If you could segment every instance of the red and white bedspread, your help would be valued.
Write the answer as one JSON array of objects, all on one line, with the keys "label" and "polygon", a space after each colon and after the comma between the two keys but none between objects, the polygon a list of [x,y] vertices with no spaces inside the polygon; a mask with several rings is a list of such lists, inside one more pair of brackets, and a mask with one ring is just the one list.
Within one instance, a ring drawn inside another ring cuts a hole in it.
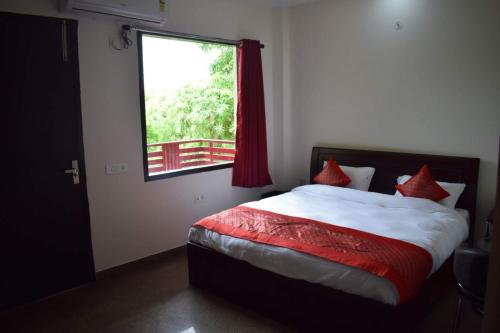
[{"label": "red and white bedspread", "polygon": [[241,260],[282,275],[324,285],[394,305],[405,302],[415,294],[426,277],[439,268],[452,252],[467,236],[468,228],[464,217],[455,211],[425,199],[407,198],[321,185],[310,185],[297,188],[289,193],[240,206],[203,219],[190,230],[189,239]]}]

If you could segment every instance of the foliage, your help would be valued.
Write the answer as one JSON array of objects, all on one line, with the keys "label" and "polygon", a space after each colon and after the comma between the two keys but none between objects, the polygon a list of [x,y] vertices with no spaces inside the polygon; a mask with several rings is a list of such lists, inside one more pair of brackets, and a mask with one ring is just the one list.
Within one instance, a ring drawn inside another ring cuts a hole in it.
[{"label": "foliage", "polygon": [[234,140],[235,135],[234,112],[235,108],[234,55],[234,47],[211,44],[200,44],[200,48],[206,52],[218,52],[218,57],[210,64],[210,78],[204,82],[196,84],[189,84],[178,90],[174,96],[168,96],[160,93],[146,92],[145,100],[146,104],[147,134],[147,143],[154,143],[188,139],[219,139]]}]

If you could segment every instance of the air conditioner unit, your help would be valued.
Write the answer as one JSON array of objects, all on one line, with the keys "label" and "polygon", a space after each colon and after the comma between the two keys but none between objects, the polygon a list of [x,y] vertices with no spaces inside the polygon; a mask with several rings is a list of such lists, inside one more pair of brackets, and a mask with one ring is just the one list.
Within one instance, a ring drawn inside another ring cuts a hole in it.
[{"label": "air conditioner unit", "polygon": [[60,6],[63,11],[86,13],[94,13],[115,16],[127,19],[156,24],[164,24],[167,18],[170,5],[170,0],[60,0]]}]

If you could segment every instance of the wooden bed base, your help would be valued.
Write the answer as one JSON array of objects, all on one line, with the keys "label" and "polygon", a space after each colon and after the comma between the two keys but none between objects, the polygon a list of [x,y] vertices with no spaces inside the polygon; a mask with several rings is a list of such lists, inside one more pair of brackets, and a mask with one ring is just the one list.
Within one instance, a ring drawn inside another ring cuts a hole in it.
[{"label": "wooden bed base", "polygon": [[[189,242],[187,246],[190,284],[195,287],[210,291],[300,330],[310,332],[406,332],[416,331],[420,322],[434,302],[438,300],[449,287],[453,280],[451,258],[435,273],[426,281],[418,296],[403,305],[393,306],[309,282],[285,277],[253,266],[246,262],[232,258],[198,244]],[[435,179],[451,182],[461,182],[466,184],[466,188],[457,206],[469,210],[471,231],[469,241],[473,239],[474,222],[479,159],[430,155],[315,147],[312,152],[311,165],[311,177],[321,170],[324,162],[333,157],[340,165],[376,167],[376,171],[370,187],[370,191],[393,194],[397,176],[415,173],[422,164],[428,164]]]},{"label": "wooden bed base", "polygon": [[447,261],[441,268],[427,280],[418,297],[407,303],[397,307],[309,282],[285,277],[253,266],[246,262],[232,258],[198,244],[189,242],[187,246],[188,253],[189,279],[191,286],[209,291],[249,308],[301,331],[312,332],[411,332],[417,329],[430,306],[441,297],[453,281],[451,270],[451,260]]}]

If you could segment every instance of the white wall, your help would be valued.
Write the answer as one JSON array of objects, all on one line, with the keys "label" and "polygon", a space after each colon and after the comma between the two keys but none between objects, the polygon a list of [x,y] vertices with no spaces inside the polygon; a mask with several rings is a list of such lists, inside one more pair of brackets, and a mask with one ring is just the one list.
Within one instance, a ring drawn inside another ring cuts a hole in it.
[{"label": "white wall", "polygon": [[[232,169],[228,169],[145,183],[143,177],[139,104],[137,51],[135,47],[121,52],[111,49],[108,44],[108,38],[117,36],[118,26],[114,19],[101,16],[92,17],[63,14],[58,13],[55,1],[2,0],[0,10],[40,15],[72,17],[79,19],[79,40],[81,89],[85,155],[87,171],[93,247],[96,267],[98,271],[186,244],[188,227],[200,218],[243,202],[256,199],[261,190],[235,188],[231,186]],[[172,0],[171,20],[163,29],[230,39],[250,38],[259,39],[267,46],[263,51],[263,60],[268,128],[268,141],[271,173],[273,173],[275,147],[274,143],[273,84],[272,9],[229,0]],[[127,174],[116,176],[105,176],[104,165],[110,162],[127,162],[130,166]],[[206,199],[204,203],[195,206],[193,198],[195,193],[204,193]]]},{"label": "white wall", "polygon": [[[285,163],[294,167],[288,185],[298,184],[299,179],[307,179],[311,147],[315,145],[329,145],[477,157],[481,158],[478,205],[480,221],[493,206],[500,130],[500,0],[333,0],[289,8],[284,14],[289,30],[290,65],[284,70],[289,73],[291,85],[287,94],[290,108],[284,110],[285,115],[290,112],[292,121],[283,132],[291,134],[292,140],[284,140]],[[404,29],[396,31],[393,24],[399,19]]]},{"label": "white wall", "polygon": [[[478,157],[482,159],[479,186],[478,215],[482,219],[493,204],[496,174],[500,120],[500,2],[495,0],[327,0],[282,10],[259,7],[232,0],[172,0],[171,20],[164,29],[232,39],[247,38],[260,39],[266,45],[263,56],[268,132],[268,146],[271,174],[280,187],[291,187],[307,179],[311,147],[320,144],[361,148],[369,148]],[[108,46],[109,37],[117,35],[118,27],[113,18],[73,16],[80,21],[79,36],[82,107],[93,245],[97,271],[185,244],[188,227],[199,218],[239,203],[257,198],[260,191],[231,188],[231,169],[144,183],[142,174],[141,135],[139,111],[137,52],[136,47],[119,53]],[[57,12],[55,0],[2,0],[0,10],[54,16],[72,16]],[[109,162],[128,162],[129,173],[118,176],[104,176],[104,165]],[[202,205],[193,205],[194,193],[205,193],[207,200]],[[401,21],[403,29],[397,32],[393,26],[396,19]]]}]

